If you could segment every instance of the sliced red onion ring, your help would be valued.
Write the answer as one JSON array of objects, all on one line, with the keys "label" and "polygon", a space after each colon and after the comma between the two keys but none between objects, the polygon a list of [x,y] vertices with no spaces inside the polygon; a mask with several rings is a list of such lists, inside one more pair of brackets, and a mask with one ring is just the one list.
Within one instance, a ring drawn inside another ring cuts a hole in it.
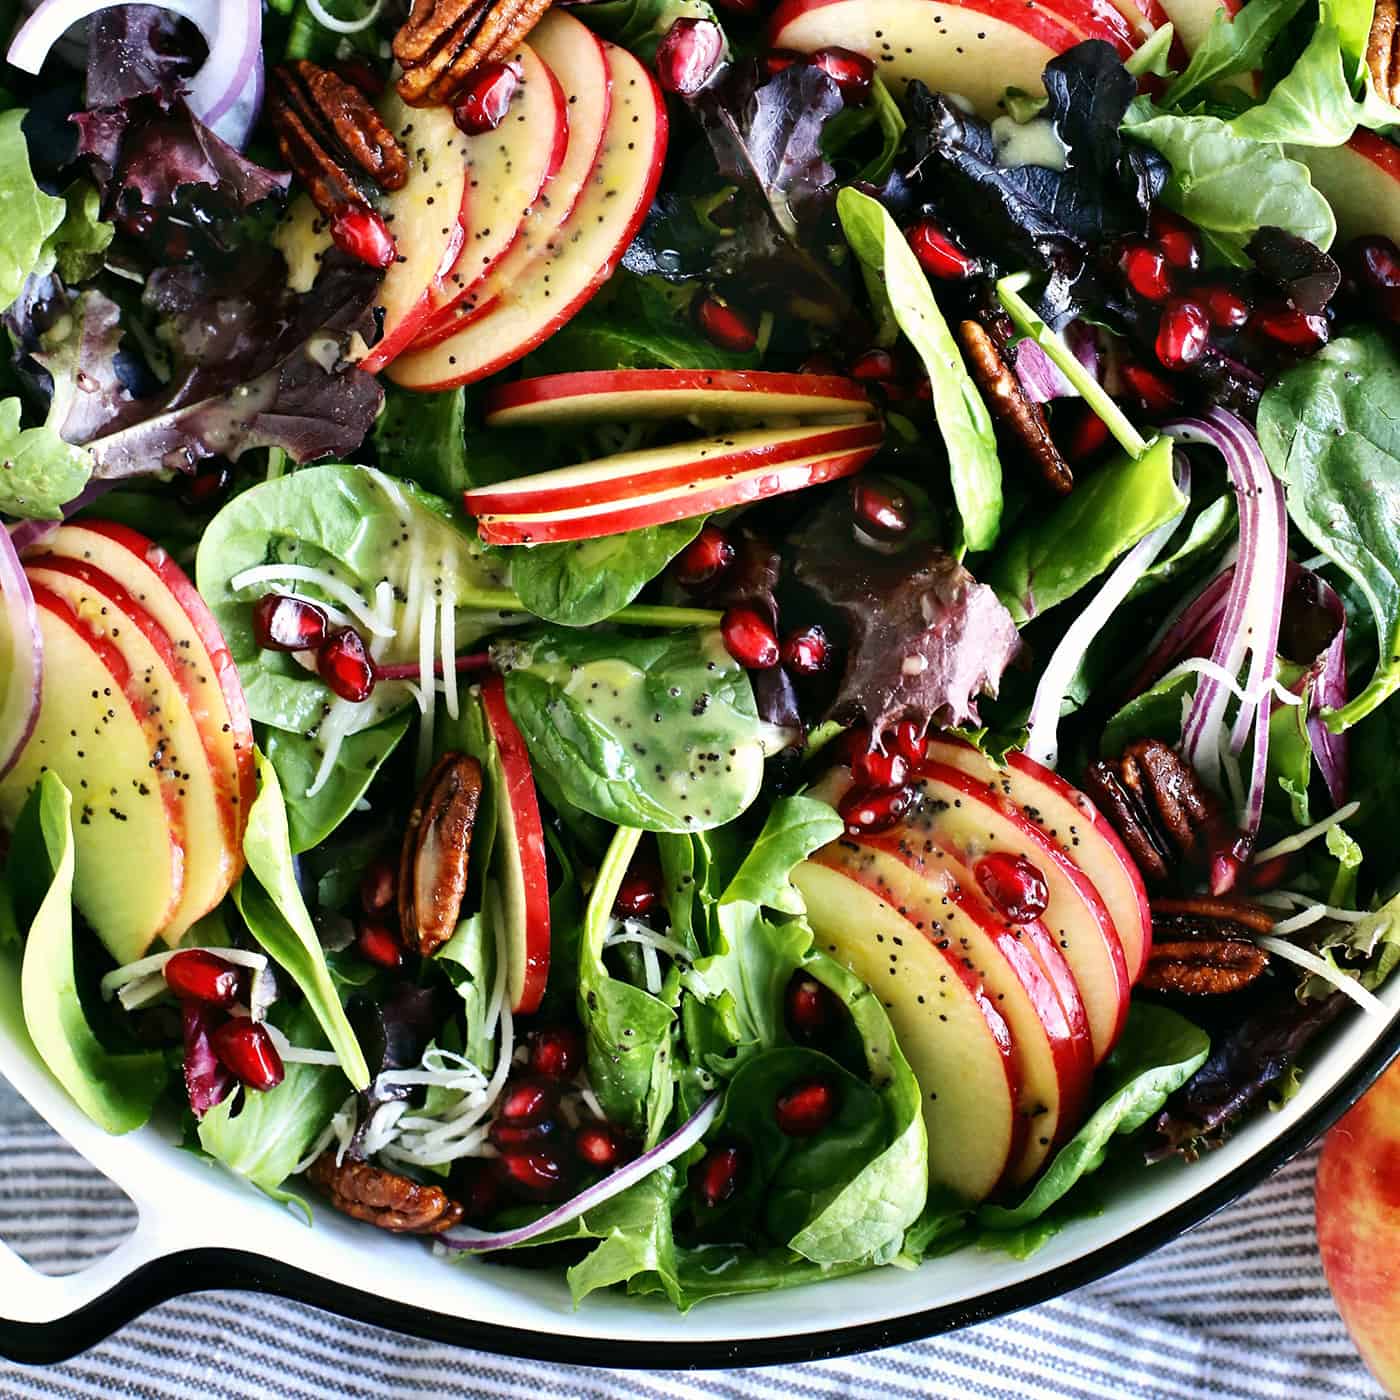
[{"label": "sliced red onion ring", "polygon": [[[157,5],[190,21],[199,29],[209,46],[206,61],[188,83],[186,100],[191,112],[225,141],[240,149],[246,145],[263,99],[263,72],[261,37],[262,12],[260,0],[153,0]],[[42,0],[13,38],[7,60],[21,70],[38,75],[51,48],[77,23],[124,0]]]},{"label": "sliced red onion ring", "polygon": [[1190,470],[1184,454],[1176,454],[1174,465],[1177,483],[1188,500],[1179,513],[1137,542],[1117,564],[1100,590],[1073,622],[1051,656],[1037,687],[1029,716],[1026,755],[1048,767],[1055,768],[1058,756],[1057,730],[1064,700],[1090,646],[1170,540],[1189,504]]},{"label": "sliced red onion ring", "polygon": [[0,642],[0,676],[4,677],[0,700],[0,778],[8,773],[20,757],[33,732],[39,711],[43,676],[43,645],[37,612],[30,586],[8,532],[0,529],[0,605],[3,609],[4,635]]},{"label": "sliced red onion ring", "polygon": [[1196,594],[1170,615],[1150,644],[1147,658],[1127,688],[1127,698],[1134,698],[1153,685],[1180,660],[1192,656],[1208,656],[1215,644],[1234,574],[1234,561],[1228,563]]},{"label": "sliced red onion ring", "polygon": [[1346,614],[1341,598],[1334,588],[1318,574],[1297,564],[1291,564],[1287,570],[1286,590],[1290,592],[1301,585],[1307,585],[1315,604],[1328,614],[1335,628],[1328,646],[1314,658],[1292,657],[1295,662],[1311,662],[1300,684],[1305,687],[1311,682],[1309,694],[1310,707],[1307,725],[1311,746],[1334,806],[1339,807],[1346,803],[1349,787],[1349,746],[1347,733],[1334,733],[1322,720],[1322,712],[1343,706],[1349,697],[1346,669]]},{"label": "sliced red onion ring", "polygon": [[464,1227],[448,1230],[435,1238],[443,1247],[466,1252],[488,1252],[523,1244],[574,1219],[624,1191],[683,1154],[703,1138],[720,1110],[721,1094],[713,1094],[686,1123],[652,1149],[530,1224],[508,1231],[490,1232]]},{"label": "sliced red onion ring", "polygon": [[[1017,343],[1015,350],[1015,373],[1028,397],[1038,405],[1063,397],[1078,397],[1079,393],[1039,345],[1028,338]],[[1099,376],[1099,358],[1097,342],[1092,328],[1080,322],[1074,322],[1064,331],[1064,339],[1075,357],[1096,380]]]}]

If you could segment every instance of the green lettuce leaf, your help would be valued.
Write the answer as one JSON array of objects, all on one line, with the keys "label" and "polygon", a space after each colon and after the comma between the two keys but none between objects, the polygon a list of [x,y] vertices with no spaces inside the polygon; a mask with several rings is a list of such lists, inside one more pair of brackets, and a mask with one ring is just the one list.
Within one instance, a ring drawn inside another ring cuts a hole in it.
[{"label": "green lettuce leaf", "polygon": [[92,458],[85,449],[66,443],[51,427],[44,425],[21,429],[21,401],[17,398],[0,399],[0,513],[26,518],[61,519],[61,506],[74,499],[87,483],[92,471]]},{"label": "green lettuce leaf", "polygon": [[5,310],[15,301],[28,277],[36,271],[45,272],[53,268],[52,260],[45,265],[47,240],[58,231],[68,211],[64,200],[41,191],[33,178],[22,123],[26,113],[22,108],[0,112],[0,225],[5,232],[0,244],[0,310]]}]

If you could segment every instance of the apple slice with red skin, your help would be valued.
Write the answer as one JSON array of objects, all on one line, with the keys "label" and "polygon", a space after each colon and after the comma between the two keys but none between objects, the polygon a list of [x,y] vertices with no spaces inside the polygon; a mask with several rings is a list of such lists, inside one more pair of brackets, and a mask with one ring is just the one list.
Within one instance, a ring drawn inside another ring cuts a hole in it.
[{"label": "apple slice with red skin", "polygon": [[1020,751],[1007,753],[1005,769],[996,767],[972,745],[947,735],[929,735],[927,756],[984,783],[990,791],[1010,801],[1088,875],[1108,910],[1121,943],[1130,982],[1136,983],[1150,955],[1152,941],[1150,904],[1141,874],[1117,833],[1084,793]]},{"label": "apple slice with red skin", "polygon": [[841,376],[740,370],[620,369],[604,371],[577,371],[521,380],[493,387],[488,396],[485,422],[488,427],[528,426],[697,415],[729,418],[871,416],[874,410],[862,383]]},{"label": "apple slice with red skin", "polygon": [[43,640],[47,679],[34,732],[14,767],[0,784],[0,819],[10,828],[42,771],[54,771],[72,791],[76,863],[73,901],[119,964],[142,957],[178,908],[185,885],[184,810],[176,785],[152,776],[153,735],[141,709],[145,697],[130,692],[132,678],[122,653],[100,636],[94,637],[66,600],[37,583],[32,589]]},{"label": "apple slice with red skin", "polygon": [[42,545],[45,552],[90,563],[104,572],[134,597],[172,639],[180,668],[181,686],[224,774],[234,774],[232,797],[238,813],[238,847],[242,847],[242,833],[257,790],[253,731],[241,679],[222,632],[194,584],[164,548],[121,523],[95,519],[66,523]]},{"label": "apple slice with red skin", "polygon": [[567,113],[566,144],[562,160],[546,187],[514,228],[511,244],[484,277],[476,280],[448,305],[438,310],[416,339],[417,349],[448,339],[495,305],[551,246],[552,240],[573,212],[592,172],[601,149],[611,107],[611,82],[603,44],[585,25],[562,10],[552,9],[530,34],[530,45],[558,83]]},{"label": "apple slice with red skin", "polygon": [[1033,940],[1044,949],[1058,951],[1039,920],[1020,926],[1008,923],[981,897],[971,873],[950,854],[936,849],[917,862],[909,862],[900,842],[884,844],[877,838],[836,840],[812,859],[844,871],[875,891],[923,935],[947,944],[981,982],[1008,1025],[1019,1084],[1017,1111],[1027,1124],[1026,1142],[1008,1166],[1007,1181],[1019,1186],[1033,1177],[1056,1147],[1078,1127],[1093,1074],[1092,1048],[1082,1013],[1078,1035],[1054,984],[1029,946]]},{"label": "apple slice with red skin", "polygon": [[1346,143],[1336,147],[1316,148],[1288,147],[1288,155],[1308,165],[1314,183],[1332,206],[1342,240],[1379,233],[1400,244],[1400,147],[1368,130],[1358,129]]},{"label": "apple slice with red skin", "polygon": [[877,445],[883,438],[879,423],[863,422],[851,424],[751,429],[613,455],[464,492],[465,509],[477,516],[540,514],[581,510],[592,506],[623,503],[672,488],[693,489],[696,484],[755,468]]},{"label": "apple slice with red skin", "polygon": [[571,215],[536,257],[502,291],[486,312],[441,341],[399,356],[392,364],[389,377],[404,388],[423,391],[446,389],[483,379],[523,357],[577,313],[602,288],[636,233],[655,194],[665,156],[668,126],[664,99],[652,76],[632,54],[612,44],[603,44],[611,85],[611,103],[601,150]]},{"label": "apple slice with red skin", "polygon": [[594,538],[725,510],[858,473],[878,449],[877,444],[838,454],[807,457],[707,479],[622,502],[607,502],[570,511],[512,516],[481,517],[478,521],[479,534],[484,543],[524,545]]},{"label": "apple slice with red skin", "polygon": [[549,975],[551,935],[549,889],[545,842],[535,785],[526,745],[507,707],[502,677],[493,675],[480,685],[483,709],[495,748],[503,790],[497,793],[499,817],[496,846],[504,916],[508,927],[508,991],[514,1015],[526,1015],[538,1011]]},{"label": "apple slice with red skin", "polygon": [[946,1188],[968,1203],[983,1200],[997,1189],[1023,1151],[1028,1125],[1016,1108],[1021,1096],[1010,1028],[985,987],[960,956],[901,915],[878,891],[842,869],[811,859],[796,866],[791,878],[804,898],[817,945],[860,977],[884,1005],[904,1054],[917,1079],[927,1132],[930,1186]]}]

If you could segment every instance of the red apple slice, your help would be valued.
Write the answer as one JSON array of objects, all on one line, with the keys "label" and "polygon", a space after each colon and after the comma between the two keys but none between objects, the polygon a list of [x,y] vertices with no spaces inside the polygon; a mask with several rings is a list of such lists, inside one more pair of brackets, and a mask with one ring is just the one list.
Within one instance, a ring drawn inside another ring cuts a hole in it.
[{"label": "red apple slice", "polygon": [[986,1198],[1002,1183],[1023,1150],[1028,1126],[1016,1109],[1021,1093],[1009,1026],[986,989],[957,953],[907,920],[878,893],[842,870],[813,860],[798,864],[791,877],[804,898],[819,948],[849,967],[885,1005],[902,1050],[918,1082],[928,1138],[929,1183],[972,1203]]},{"label": "red apple slice", "polygon": [[1344,146],[1310,148],[1288,147],[1288,155],[1308,165],[1314,183],[1332,206],[1342,240],[1370,234],[1382,234],[1400,243],[1400,147],[1368,130],[1358,129]]},{"label": "red apple slice", "polygon": [[89,565],[49,555],[26,560],[26,571],[32,582],[63,601],[80,621],[86,640],[119,656],[124,666],[124,689],[131,704],[144,721],[150,740],[149,756],[141,771],[174,795],[181,813],[184,855],[184,879],[181,895],[161,932],[172,943],[222,900],[242,871],[243,859],[230,784],[222,784],[181,684],[181,671],[171,638],[119,584]]},{"label": "red apple slice", "polygon": [[538,257],[521,269],[484,314],[438,343],[403,354],[392,364],[391,377],[403,387],[418,390],[444,389],[477,381],[520,359],[581,309],[608,279],[648,210],[660,176],[667,143],[667,118],[663,98],[650,73],[626,49],[604,44],[611,85],[611,103],[604,139],[594,168],[570,217],[545,244]]},{"label": "red apple slice", "polygon": [[386,272],[377,300],[384,310],[384,334],[359,364],[366,372],[379,372],[410,344],[444,298],[443,281],[451,272],[463,248],[471,192],[468,187],[465,147],[469,139],[457,129],[449,107],[414,108],[404,104],[391,87],[380,104],[382,118],[410,154],[409,174],[404,187],[386,196],[384,215],[397,247],[397,256]]},{"label": "red apple slice", "polygon": [[220,770],[236,774],[234,798],[239,816],[239,848],[247,816],[257,792],[252,725],[240,677],[221,630],[191,580],[162,547],[127,526],[113,522],[87,519],[65,525],[44,544],[47,552],[89,562],[122,585],[172,638],[182,674],[182,688],[194,711],[218,757]]},{"label": "red apple slice", "polygon": [[570,512],[608,503],[622,503],[666,489],[683,488],[761,466],[878,445],[883,435],[879,423],[861,423],[837,426],[822,425],[780,429],[753,429],[616,455],[465,492],[466,510],[477,516]]},{"label": "red apple slice", "polygon": [[456,303],[438,311],[416,340],[418,349],[448,339],[495,304],[508,289],[514,287],[539,256],[546,251],[557,232],[573,212],[600,154],[611,106],[611,81],[602,42],[584,25],[562,10],[550,10],[530,35],[530,45],[558,82],[567,112],[567,139],[562,161],[546,188],[514,229],[513,242],[484,278],[472,283]]},{"label": "red apple slice", "polygon": [[119,964],[140,958],[177,910],[184,888],[183,805],[175,785],[152,774],[153,738],[141,708],[145,698],[128,690],[133,680],[123,655],[102,637],[94,637],[67,602],[39,584],[33,587],[49,677],[34,732],[14,768],[0,784],[0,818],[11,827],[32,787],[45,769],[57,773],[73,793],[76,864],[74,902]]},{"label": "red apple slice", "polygon": [[1151,913],[1147,894],[1139,870],[1117,834],[1085,794],[1022,752],[1008,753],[1006,769],[996,768],[973,746],[947,736],[929,736],[927,756],[960,771],[1012,803],[1072,860],[1091,880],[1107,908],[1123,948],[1129,981],[1136,982],[1151,952]]},{"label": "red apple slice", "polygon": [[560,168],[567,149],[570,125],[565,95],[555,75],[529,45],[523,45],[514,59],[522,78],[505,120],[496,130],[464,139],[468,189],[465,235],[459,258],[436,294],[430,321],[466,299],[515,243],[537,200]]},{"label": "red apple slice", "polygon": [[845,415],[871,416],[873,410],[863,384],[840,376],[749,371],[668,369],[621,369],[606,371],[580,371],[526,379],[494,387],[488,395],[486,426],[519,426],[697,415],[710,417],[757,418],[772,416],[801,416],[805,418]]},{"label": "red apple slice", "polygon": [[[1008,1182],[1019,1185],[1033,1177],[1053,1150],[1078,1127],[1093,1074],[1092,1046],[1083,1018],[1077,1035],[1053,982],[1031,950],[1028,928],[1007,924],[978,893],[972,876],[951,854],[934,850],[930,859],[908,863],[898,841],[882,846],[877,839],[837,840],[813,858],[853,876],[913,924],[922,935],[947,944],[971,974],[981,978],[984,989],[1008,1024],[1019,1085],[1017,1111],[1027,1124],[1026,1142],[1008,1166]],[[1036,931],[1039,942],[1054,944],[1041,926]]]},{"label": "red apple slice", "polygon": [[728,509],[850,475],[860,470],[878,449],[872,446],[841,454],[813,456],[704,481],[621,502],[609,502],[572,511],[528,515],[483,517],[477,522],[481,539],[488,544],[531,544],[595,538]]},{"label": "red apple slice", "polygon": [[499,823],[495,847],[509,937],[508,990],[514,1014],[524,1015],[537,1011],[543,997],[549,973],[551,932],[546,850],[536,791],[526,745],[507,707],[502,677],[493,675],[480,686],[483,708],[499,761],[501,785],[498,794]]}]

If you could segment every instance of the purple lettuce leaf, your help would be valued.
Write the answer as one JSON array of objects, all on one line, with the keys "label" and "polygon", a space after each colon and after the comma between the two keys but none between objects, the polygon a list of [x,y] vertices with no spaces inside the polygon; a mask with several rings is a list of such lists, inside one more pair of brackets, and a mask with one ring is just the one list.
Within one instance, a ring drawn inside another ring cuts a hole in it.
[{"label": "purple lettuce leaf", "polygon": [[203,40],[193,26],[169,10],[150,5],[134,4],[105,9],[89,19],[86,105],[90,108],[110,108],[145,94],[159,91],[172,94],[198,69]]}]

